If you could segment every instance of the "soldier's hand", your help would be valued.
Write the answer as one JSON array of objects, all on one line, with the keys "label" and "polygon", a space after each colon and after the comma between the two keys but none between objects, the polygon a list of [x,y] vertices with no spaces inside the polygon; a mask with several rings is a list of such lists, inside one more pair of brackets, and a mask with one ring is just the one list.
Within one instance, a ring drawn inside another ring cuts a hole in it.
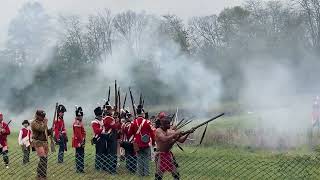
[{"label": "soldier's hand", "polygon": [[182,132],[176,132],[175,131],[174,136],[175,139],[180,137],[182,134]]}]

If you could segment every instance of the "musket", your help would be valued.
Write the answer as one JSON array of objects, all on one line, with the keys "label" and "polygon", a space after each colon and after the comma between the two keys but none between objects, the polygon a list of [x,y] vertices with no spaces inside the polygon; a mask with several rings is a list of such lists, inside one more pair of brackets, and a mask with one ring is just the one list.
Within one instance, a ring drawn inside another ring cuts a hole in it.
[{"label": "musket", "polygon": [[131,99],[132,106],[134,115],[135,119],[136,117],[136,111],[134,103],[134,99],[132,94],[131,87],[129,87],[129,91]]},{"label": "musket", "polygon": [[5,127],[0,128],[3,129],[7,128],[12,121],[11,119],[7,124],[7,126]]},{"label": "musket", "polygon": [[108,96],[108,102],[110,102],[110,94],[111,92],[110,87],[109,85]]},{"label": "musket", "polygon": [[178,126],[177,125],[177,129],[180,129],[184,127],[192,122],[192,119],[191,119],[189,120],[188,120]]},{"label": "musket", "polygon": [[139,104],[139,105],[143,105],[143,102],[142,93],[140,93]]},{"label": "musket", "polygon": [[211,122],[212,121],[213,121],[220,117],[224,115],[226,113],[222,113],[218,115],[200,124],[196,126],[191,128],[190,130],[183,132],[182,131],[182,135],[189,134],[189,133],[194,131],[199,128]]},{"label": "musket", "polygon": [[117,108],[119,112],[119,118],[120,116],[121,102],[120,90],[120,86],[118,89],[118,108]]},{"label": "musket", "polygon": [[55,152],[55,145],[53,139],[53,134],[54,124],[58,117],[57,115],[58,103],[57,101],[55,108],[54,117],[53,116],[53,121],[52,125],[51,130],[52,131],[50,137],[50,146],[51,152]]},{"label": "musket", "polygon": [[118,101],[118,97],[117,96],[118,92],[116,91],[118,91],[117,86],[117,82],[115,79],[115,112],[117,112]]},{"label": "musket", "polygon": [[125,107],[127,96],[127,92],[126,92],[123,104],[122,109],[125,109]]}]

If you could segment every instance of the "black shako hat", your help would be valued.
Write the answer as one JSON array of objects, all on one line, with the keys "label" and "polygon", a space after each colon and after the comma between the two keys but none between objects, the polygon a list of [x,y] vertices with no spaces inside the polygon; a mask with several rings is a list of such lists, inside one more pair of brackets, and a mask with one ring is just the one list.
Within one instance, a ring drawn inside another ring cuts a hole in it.
[{"label": "black shako hat", "polygon": [[29,127],[30,124],[28,120],[24,120],[22,123],[22,125],[27,124],[28,124]]},{"label": "black shako hat", "polygon": [[57,113],[63,112],[61,113],[67,112],[67,111],[64,105],[60,104],[57,108]]},{"label": "black shako hat", "polygon": [[103,112],[101,107],[100,106],[96,108],[95,107],[94,112],[95,116],[101,116]]},{"label": "black shako hat", "polygon": [[109,101],[105,101],[107,102],[103,105],[103,109],[110,110],[112,110],[112,106],[110,105]]},{"label": "black shako hat", "polygon": [[75,113],[77,117],[82,116],[84,115],[82,107],[77,107]]},{"label": "black shako hat", "polygon": [[137,110],[136,111],[138,115],[140,115],[144,113],[145,112],[142,105],[138,105]]}]

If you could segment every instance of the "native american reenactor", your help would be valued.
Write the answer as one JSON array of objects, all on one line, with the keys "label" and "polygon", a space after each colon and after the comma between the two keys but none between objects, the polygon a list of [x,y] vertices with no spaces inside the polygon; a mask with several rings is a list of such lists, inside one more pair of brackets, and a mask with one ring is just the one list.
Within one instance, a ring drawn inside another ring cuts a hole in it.
[{"label": "native american reenactor", "polygon": [[132,145],[133,136],[130,137],[129,135],[129,131],[131,124],[132,120],[132,116],[129,111],[126,111],[125,118],[125,120],[122,125],[121,131],[122,135],[122,139],[121,146],[125,151],[125,155],[126,167],[129,172],[134,173],[136,172],[137,161],[136,152],[134,151],[133,144]]},{"label": "native american reenactor", "polygon": [[18,140],[18,142],[22,149],[23,155],[23,164],[27,164],[29,162],[29,158],[31,149],[31,138],[32,132],[31,134],[30,124],[28,120],[24,120],[22,123],[22,127],[19,133]]},{"label": "native american reenactor", "polygon": [[133,142],[134,148],[137,153],[137,171],[138,175],[142,176],[146,176],[150,175],[149,168],[149,164],[151,156],[151,152],[149,143],[152,142],[152,145],[154,145],[154,134],[153,132],[149,121],[145,119],[145,114],[142,105],[138,105],[138,107],[136,111],[138,116],[132,123],[130,127],[128,135],[134,137]]},{"label": "native american reenactor", "polygon": [[163,174],[166,172],[171,172],[174,179],[177,180],[181,178],[177,169],[178,165],[175,159],[171,150],[174,144],[177,142],[184,143],[187,138],[194,130],[190,130],[189,132],[183,134],[174,130],[170,129],[171,125],[171,117],[165,116],[167,117],[160,118],[160,128],[156,129],[155,140],[157,144],[157,150],[155,159],[156,167],[155,179],[157,180],[161,180],[163,178]]},{"label": "native american reenactor", "polygon": [[46,113],[42,110],[37,110],[35,116],[34,120],[31,122],[32,138],[32,145],[35,149],[39,157],[39,161],[37,169],[37,179],[46,179],[47,177],[47,164],[48,158],[47,160],[48,152],[48,136],[52,136],[52,130],[49,130],[47,125],[48,121],[46,117],[45,119]]},{"label": "native american reenactor", "polygon": [[10,133],[9,125],[3,121],[3,115],[4,114],[0,113],[0,153],[2,154],[4,163],[5,163],[6,168],[9,168],[9,162],[8,151],[7,136],[11,134]]},{"label": "native american reenactor", "polygon": [[95,118],[91,123],[91,124],[93,131],[94,136],[92,140],[92,144],[95,144],[96,153],[95,160],[95,169],[98,170],[103,170],[106,162],[105,159],[104,155],[106,151],[106,141],[104,136],[103,135],[104,131],[105,132],[102,119],[103,111],[101,107],[98,107],[94,109]]},{"label": "native american reenactor", "polygon": [[83,122],[83,111],[81,107],[77,107],[75,113],[76,115],[75,120],[73,124],[73,130],[72,147],[75,148],[75,153],[76,171],[78,173],[84,173],[84,150],[85,146],[86,132],[82,120]]},{"label": "native american reenactor", "polygon": [[119,122],[114,118],[113,113],[114,111],[111,105],[107,104],[105,106],[106,111],[105,112],[105,117],[103,118],[103,122],[105,130],[104,137],[105,135],[106,140],[106,144],[107,150],[105,154],[107,162],[106,163],[106,171],[112,174],[116,174],[117,164],[117,152],[118,142],[117,140],[118,138]]},{"label": "native american reenactor", "polygon": [[54,131],[54,138],[57,145],[59,145],[58,158],[58,163],[63,163],[64,155],[64,151],[67,151],[67,140],[68,142],[67,135],[65,125],[63,117],[64,117],[64,113],[67,111],[65,107],[61,103],[57,108],[57,112],[58,116],[57,120],[54,121],[54,127],[53,125]]}]

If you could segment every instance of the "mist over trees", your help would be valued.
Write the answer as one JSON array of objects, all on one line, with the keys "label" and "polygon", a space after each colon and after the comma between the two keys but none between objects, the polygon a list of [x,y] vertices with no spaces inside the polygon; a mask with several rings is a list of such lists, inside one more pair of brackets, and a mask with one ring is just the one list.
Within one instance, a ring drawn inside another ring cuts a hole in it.
[{"label": "mist over trees", "polygon": [[[139,12],[128,11],[120,13],[113,13],[107,9],[87,17],[73,16],[64,16],[54,17],[48,14],[39,2],[27,2],[20,10],[18,14],[10,23],[6,48],[0,51],[0,80],[2,84],[0,88],[0,98],[4,100],[3,105],[14,111],[18,112],[25,107],[31,105],[41,105],[40,98],[44,101],[61,96],[69,97],[78,95],[75,90],[83,91],[81,95],[85,96],[84,84],[89,83],[94,90],[96,84],[101,84],[96,88],[106,88],[96,92],[95,96],[104,96],[109,82],[113,78],[100,77],[96,67],[101,63],[108,63],[115,52],[122,48],[129,52],[131,58],[134,63],[124,70],[119,67],[118,71],[129,74],[131,78],[127,83],[123,78],[122,84],[133,86],[138,92],[142,92],[148,99],[150,105],[180,102],[177,94],[178,90],[172,91],[171,83],[166,83],[160,78],[162,70],[158,63],[167,59],[157,60],[156,55],[149,52],[157,52],[157,48],[168,49],[177,48],[178,52],[170,57],[179,61],[183,61],[184,57],[204,64],[210,71],[218,73],[221,79],[221,91],[219,101],[237,101],[244,83],[242,68],[253,61],[260,61],[266,64],[276,63],[290,67],[294,73],[297,84],[297,91],[302,92],[312,91],[320,87],[313,83],[320,75],[320,0],[297,0],[288,2],[251,0],[240,6],[225,9],[218,14],[191,18],[185,21],[173,14],[160,16]],[[213,90],[198,88],[205,92]],[[112,73],[116,70],[104,69]],[[260,76],[267,76],[267,73]]]}]

